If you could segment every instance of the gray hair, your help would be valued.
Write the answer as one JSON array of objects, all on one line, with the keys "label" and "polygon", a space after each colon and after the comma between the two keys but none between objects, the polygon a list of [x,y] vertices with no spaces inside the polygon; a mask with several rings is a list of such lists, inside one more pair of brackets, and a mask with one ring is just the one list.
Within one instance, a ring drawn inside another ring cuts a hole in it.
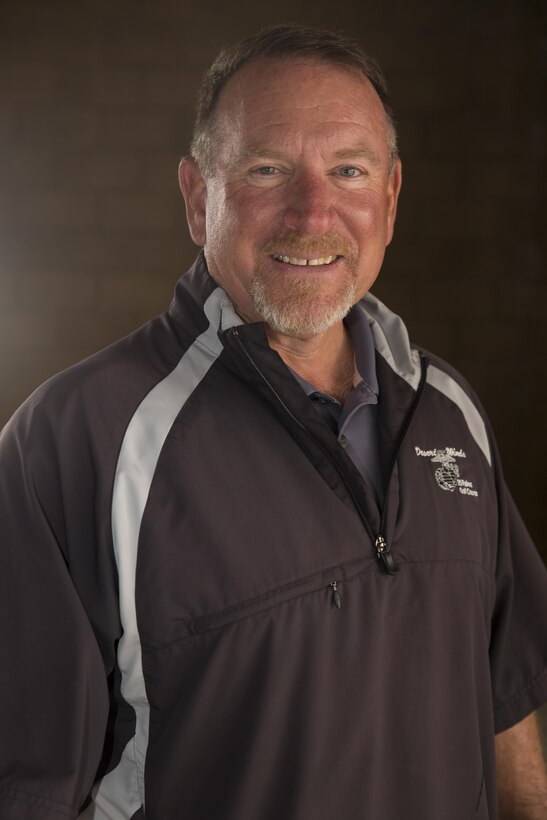
[{"label": "gray hair", "polygon": [[356,69],[369,80],[382,102],[386,117],[390,173],[398,156],[395,116],[391,105],[386,81],[378,63],[364,52],[361,46],[344,34],[324,29],[308,27],[296,24],[270,25],[231,48],[227,47],[220,52],[205,75],[198,93],[197,110],[190,152],[204,176],[212,175],[214,167],[213,149],[214,135],[214,116],[220,92],[232,76],[250,62],[261,59],[289,58],[295,56],[305,56],[326,61],[338,66]]}]

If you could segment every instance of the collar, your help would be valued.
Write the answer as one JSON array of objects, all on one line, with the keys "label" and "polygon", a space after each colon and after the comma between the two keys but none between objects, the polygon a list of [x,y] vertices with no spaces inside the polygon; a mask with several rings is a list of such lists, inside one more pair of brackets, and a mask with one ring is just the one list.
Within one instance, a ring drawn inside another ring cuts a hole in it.
[{"label": "collar", "polygon": [[[372,404],[377,404],[379,391],[376,367],[374,341],[365,312],[359,303],[353,307],[345,318],[344,323],[350,335],[355,354],[354,367],[353,388],[359,395],[360,400]],[[315,395],[319,396],[323,395],[330,400],[335,401],[332,397],[322,394],[310,383],[297,374],[294,370],[288,368],[308,396]]]},{"label": "collar", "polygon": [[[221,330],[243,322],[233,308],[228,297],[209,274],[204,255],[201,249],[194,264],[188,272],[179,279],[169,311],[175,323],[176,332],[181,338],[189,339],[188,311],[195,317],[197,325],[202,331],[206,329],[195,309],[199,306],[205,309],[205,303],[212,299],[205,313],[209,323],[208,333],[215,336]],[[364,312],[374,340],[374,346],[382,358],[392,370],[416,391],[421,373],[420,355],[418,350],[410,345],[408,333],[402,320],[392,312],[378,299],[368,292],[352,310],[346,320],[359,310]],[[359,360],[356,367],[362,377],[365,373],[366,369]],[[365,382],[370,378],[365,375]]]}]

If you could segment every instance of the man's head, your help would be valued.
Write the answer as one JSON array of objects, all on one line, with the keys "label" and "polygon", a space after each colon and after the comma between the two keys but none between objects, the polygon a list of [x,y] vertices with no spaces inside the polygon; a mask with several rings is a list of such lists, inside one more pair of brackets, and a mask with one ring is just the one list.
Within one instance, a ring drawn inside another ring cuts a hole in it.
[{"label": "man's head", "polygon": [[322,60],[333,65],[353,69],[369,80],[383,104],[387,121],[391,169],[398,155],[395,118],[389,97],[387,84],[379,65],[373,58],[366,54],[360,45],[342,33],[296,25],[275,25],[264,28],[257,34],[241,42],[232,48],[226,48],[221,51],[204,76],[198,95],[198,101],[191,148],[191,154],[204,176],[210,175],[214,167],[215,159],[214,144],[218,138],[215,132],[215,112],[220,93],[230,78],[250,62],[267,59],[273,60],[299,57]]},{"label": "man's head", "polygon": [[393,230],[400,179],[394,128],[384,83],[378,68],[350,41],[327,32],[283,26],[270,28],[215,61],[202,90],[191,157],[181,161],[180,176],[192,238],[204,247],[210,273],[228,293],[241,316],[247,320],[263,319],[277,333],[305,337],[324,332],[338,323],[375,280]]}]

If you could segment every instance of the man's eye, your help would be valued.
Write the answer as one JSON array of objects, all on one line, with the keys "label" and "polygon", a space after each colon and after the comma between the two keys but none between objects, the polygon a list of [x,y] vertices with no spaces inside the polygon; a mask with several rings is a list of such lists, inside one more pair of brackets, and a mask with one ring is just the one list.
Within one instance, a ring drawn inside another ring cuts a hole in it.
[{"label": "man's eye", "polygon": [[361,173],[360,170],[353,166],[345,166],[341,168],[340,167],[339,172],[340,176],[348,178],[352,178],[360,176]]},{"label": "man's eye", "polygon": [[260,176],[272,176],[276,174],[277,170],[274,166],[262,166],[253,170],[253,174],[254,173]]}]

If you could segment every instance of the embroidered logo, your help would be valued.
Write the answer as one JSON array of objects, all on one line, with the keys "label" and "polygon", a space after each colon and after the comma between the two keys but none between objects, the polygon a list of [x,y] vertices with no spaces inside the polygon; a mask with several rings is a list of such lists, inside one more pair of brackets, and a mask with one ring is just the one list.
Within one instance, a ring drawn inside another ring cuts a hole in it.
[{"label": "embroidered logo", "polygon": [[458,490],[460,494],[469,496],[478,497],[478,493],[474,488],[472,482],[461,477],[460,467],[457,462],[458,458],[466,458],[466,454],[463,450],[451,447],[443,449],[434,449],[424,450],[416,445],[415,450],[416,455],[429,458],[432,463],[439,466],[434,471],[435,478],[439,487],[443,490],[450,492]]}]

